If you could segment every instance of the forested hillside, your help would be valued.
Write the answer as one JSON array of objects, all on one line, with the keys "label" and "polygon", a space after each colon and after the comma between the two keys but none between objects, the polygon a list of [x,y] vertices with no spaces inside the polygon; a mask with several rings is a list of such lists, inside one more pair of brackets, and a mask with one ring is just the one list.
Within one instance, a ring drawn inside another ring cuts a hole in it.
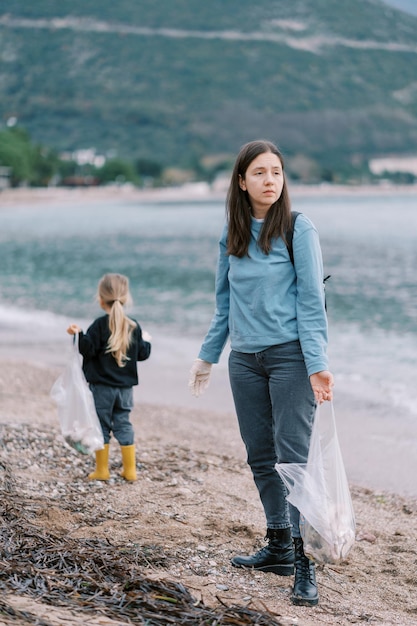
[{"label": "forested hillside", "polygon": [[195,166],[205,157],[234,154],[243,142],[262,135],[276,141],[287,155],[306,155],[329,169],[363,161],[374,155],[412,153],[417,143],[417,17],[396,10],[377,0],[260,0],[256,3],[246,0],[170,0],[112,1],[108,0],[12,1],[0,0],[0,123],[15,117],[37,142],[66,151],[94,146],[98,151],[126,158],[147,158],[166,165]]}]

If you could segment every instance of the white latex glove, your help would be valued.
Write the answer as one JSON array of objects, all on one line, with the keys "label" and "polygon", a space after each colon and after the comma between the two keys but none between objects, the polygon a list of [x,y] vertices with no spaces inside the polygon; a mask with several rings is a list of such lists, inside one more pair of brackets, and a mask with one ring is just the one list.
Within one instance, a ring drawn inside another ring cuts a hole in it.
[{"label": "white latex glove", "polygon": [[193,364],[190,373],[189,381],[188,385],[193,396],[198,397],[208,388],[212,364],[201,359],[196,359]]}]

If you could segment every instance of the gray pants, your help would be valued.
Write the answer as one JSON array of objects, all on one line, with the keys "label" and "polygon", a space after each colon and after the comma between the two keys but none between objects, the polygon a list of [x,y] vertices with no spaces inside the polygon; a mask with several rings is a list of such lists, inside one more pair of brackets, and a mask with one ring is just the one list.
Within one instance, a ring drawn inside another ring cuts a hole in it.
[{"label": "gray pants", "polygon": [[259,353],[249,354],[232,351],[229,357],[229,376],[241,435],[247,451],[247,461],[251,468],[264,510],[268,529],[280,529],[292,526],[292,536],[300,537],[299,522],[299,511],[286,500],[287,491],[275,467],[275,463],[306,463],[315,411],[315,401],[299,342],[295,341],[269,348]]},{"label": "gray pants", "polygon": [[130,422],[130,413],[133,407],[133,388],[113,387],[101,384],[89,384],[93,395],[96,409],[102,429],[105,444],[109,443],[112,433],[120,445],[125,446],[134,444],[134,433],[132,425]]}]

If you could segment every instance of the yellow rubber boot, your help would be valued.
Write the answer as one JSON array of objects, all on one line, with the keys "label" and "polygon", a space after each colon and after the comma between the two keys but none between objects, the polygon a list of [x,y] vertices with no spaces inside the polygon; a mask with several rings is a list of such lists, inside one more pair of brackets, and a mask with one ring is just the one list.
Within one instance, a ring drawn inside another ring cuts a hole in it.
[{"label": "yellow rubber boot", "polygon": [[125,480],[129,481],[133,481],[137,480],[136,466],[135,449],[135,445],[133,444],[128,446],[121,446],[122,461],[123,465],[123,469],[121,475]]},{"label": "yellow rubber boot", "polygon": [[105,481],[110,479],[110,475],[108,467],[109,455],[109,444],[104,444],[104,448],[95,452],[96,462],[96,470],[87,476],[91,480],[101,480]]}]

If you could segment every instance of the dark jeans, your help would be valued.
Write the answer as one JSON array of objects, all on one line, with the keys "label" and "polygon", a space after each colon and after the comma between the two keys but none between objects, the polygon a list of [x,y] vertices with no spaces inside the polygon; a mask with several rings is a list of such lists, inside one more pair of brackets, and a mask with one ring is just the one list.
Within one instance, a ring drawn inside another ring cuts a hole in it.
[{"label": "dark jeans", "polygon": [[133,388],[129,388],[113,387],[101,384],[90,384],[90,388],[93,394],[96,409],[103,433],[104,443],[109,443],[112,433],[120,445],[125,446],[134,444],[134,431],[129,419],[131,411],[133,407]]},{"label": "dark jeans", "polygon": [[267,528],[280,529],[292,526],[292,536],[300,536],[298,510],[286,500],[287,491],[275,467],[275,463],[305,463],[307,459],[310,439],[315,410],[315,401],[299,342],[295,341],[271,347],[259,353],[249,354],[232,351],[229,357],[229,376],[242,438],[247,450],[247,461],[251,468],[265,513]]}]

